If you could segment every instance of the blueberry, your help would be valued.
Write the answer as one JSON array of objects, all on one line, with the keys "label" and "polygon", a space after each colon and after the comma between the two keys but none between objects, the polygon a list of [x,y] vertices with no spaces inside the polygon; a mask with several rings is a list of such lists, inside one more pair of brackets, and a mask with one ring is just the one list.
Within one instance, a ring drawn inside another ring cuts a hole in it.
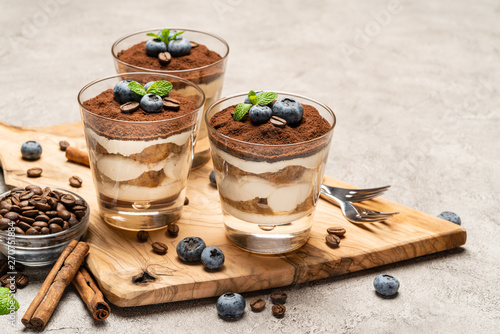
[{"label": "blueberry", "polygon": [[250,108],[249,113],[249,117],[252,122],[256,124],[260,124],[265,123],[271,118],[272,114],[272,110],[270,107],[261,105],[254,105]]},{"label": "blueberry", "polygon": [[28,141],[24,143],[23,143],[21,147],[22,158],[26,160],[34,161],[39,159],[42,153],[42,148],[40,144],[38,142],[34,141]]},{"label": "blueberry", "polygon": [[198,237],[187,237],[180,241],[177,245],[176,249],[178,257],[183,261],[188,262],[200,261],[202,251],[204,250],[206,246],[204,241]]},{"label": "blueberry", "polygon": [[[144,86],[145,90],[147,91],[148,89],[155,81],[151,81],[147,83]],[[164,97],[168,97],[169,95],[169,93],[165,94],[167,95],[160,96],[163,98]]]},{"label": "blueberry", "polygon": [[217,184],[215,176],[215,171],[214,173],[213,169],[209,176],[210,183],[213,187],[217,188]]},{"label": "blueberry", "polygon": [[220,248],[213,246],[209,246],[204,249],[201,254],[201,261],[205,268],[212,270],[218,269],[223,265],[225,258],[224,254]]},{"label": "blueberry", "polygon": [[461,220],[459,216],[456,213],[448,211],[444,211],[438,215],[438,217],[449,221],[458,225],[461,225]]},{"label": "blueberry", "polygon": [[[244,103],[248,104],[252,104],[248,97],[249,96],[247,96],[244,101]],[[266,105],[269,107],[272,108],[274,104],[274,101],[273,101]],[[256,95],[258,95],[264,91],[258,91],[257,90]]]},{"label": "blueberry", "polygon": [[377,276],[374,280],[373,285],[377,292],[383,296],[391,296],[397,293],[397,292],[399,288],[400,284],[398,279],[390,275],[386,274],[382,274]]},{"label": "blueberry", "polygon": [[300,102],[295,99],[288,97],[283,97],[285,98],[280,98],[276,100],[273,106],[272,111],[272,115],[277,116],[286,120],[288,125],[295,125],[299,124],[302,118],[303,112],[303,108]]},{"label": "blueberry", "polygon": [[219,316],[224,319],[232,320],[240,318],[243,314],[246,306],[245,299],[240,294],[234,293],[225,293],[218,298],[216,306]]},{"label": "blueberry", "polygon": [[154,38],[156,39],[151,39],[147,41],[145,46],[146,50],[146,54],[151,57],[158,57],[159,53],[167,51],[167,46],[164,42],[159,39]]},{"label": "blueberry", "polygon": [[140,106],[145,112],[152,113],[157,113],[162,111],[163,107],[163,101],[161,97],[157,95],[151,94],[145,94],[140,101]]},{"label": "blueberry", "polygon": [[173,40],[168,43],[168,51],[171,55],[173,57],[179,57],[184,56],[189,54],[191,49],[191,45],[190,41],[184,38],[183,39],[179,39]]},{"label": "blueberry", "polygon": [[133,81],[131,80],[123,80],[116,84],[113,90],[114,99],[121,104],[128,102],[135,101],[139,102],[141,99],[143,97],[133,92],[128,86],[128,84]]}]

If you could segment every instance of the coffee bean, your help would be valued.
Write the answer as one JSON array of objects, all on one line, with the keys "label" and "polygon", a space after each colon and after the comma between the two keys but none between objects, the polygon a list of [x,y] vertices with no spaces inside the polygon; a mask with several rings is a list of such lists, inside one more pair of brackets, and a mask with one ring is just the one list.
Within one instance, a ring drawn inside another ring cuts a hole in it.
[{"label": "coffee bean", "polygon": [[20,221],[30,224],[34,223],[36,221],[33,218],[27,217],[20,215],[19,217],[19,221]]},{"label": "coffee bean", "polygon": [[36,217],[38,214],[38,210],[34,210],[30,209],[32,210],[26,210],[22,212],[22,215],[26,217]]},{"label": "coffee bean", "polygon": [[25,234],[24,230],[19,227],[20,226],[15,226],[14,229],[15,233],[18,234]]},{"label": "coffee bean", "polygon": [[131,102],[127,102],[123,104],[120,106],[120,110],[121,112],[126,114],[130,114],[138,110],[140,105],[138,102],[132,101]]},{"label": "coffee bean", "polygon": [[71,213],[68,211],[64,209],[59,211],[58,212],[59,218],[60,216],[63,220],[68,221],[71,216]]},{"label": "coffee bean", "polygon": [[85,216],[86,212],[85,210],[76,210],[74,213],[78,220],[80,220]]},{"label": "coffee bean", "polygon": [[12,193],[25,191],[25,188],[23,187],[16,187],[11,190]]},{"label": "coffee bean", "polygon": [[9,228],[11,223],[11,220],[10,220],[6,218],[0,218],[0,230],[5,230]]},{"label": "coffee bean", "polygon": [[26,275],[22,274],[18,274],[16,277],[15,281],[17,288],[21,288],[21,289],[27,286],[29,282],[29,278]]},{"label": "coffee bean", "polygon": [[270,123],[275,126],[280,128],[284,128],[286,126],[287,122],[286,120],[277,116],[272,116],[270,120]]},{"label": "coffee bean", "polygon": [[70,185],[75,188],[80,188],[82,186],[82,182],[83,182],[81,178],[77,176],[72,176],[71,178],[70,176],[69,183]]},{"label": "coffee bean", "polygon": [[12,203],[13,205],[20,206],[20,202],[19,197],[18,195],[14,195],[11,197]]},{"label": "coffee bean", "polygon": [[26,235],[34,235],[39,234],[39,231],[34,227],[29,228],[26,232]]},{"label": "coffee bean", "polygon": [[277,304],[272,306],[272,311],[273,315],[277,318],[283,318],[285,314],[286,310],[286,308],[285,306],[280,304]]},{"label": "coffee bean", "polygon": [[138,241],[142,243],[147,241],[149,237],[149,233],[148,232],[144,230],[140,230],[137,234],[137,237]]},{"label": "coffee bean", "polygon": [[43,197],[47,197],[50,193],[51,192],[51,188],[49,187],[47,187],[43,189],[43,192],[41,196]]},{"label": "coffee bean", "polygon": [[27,170],[27,176],[31,178],[41,177],[43,171],[42,168],[36,167],[35,167]]},{"label": "coffee bean", "polygon": [[178,228],[177,224],[170,224],[169,226],[168,224],[167,230],[168,234],[172,237],[177,237],[179,233],[179,226]]},{"label": "coffee bean", "polygon": [[63,225],[63,219],[59,217],[55,217],[51,219],[50,219],[48,223],[50,227],[51,224],[56,224],[62,227]]},{"label": "coffee bean", "polygon": [[0,286],[7,287],[5,286],[10,285],[11,275],[9,274],[4,274],[4,275],[0,277]]},{"label": "coffee bean", "polygon": [[56,211],[59,211],[57,212],[64,210],[66,210],[66,207],[60,202],[58,202],[56,206]]},{"label": "coffee bean", "polygon": [[199,46],[199,44],[195,42],[191,41],[190,40],[191,48],[195,48]]},{"label": "coffee bean", "polygon": [[51,224],[49,225],[50,233],[57,233],[62,231],[62,227],[57,224]]},{"label": "coffee bean", "polygon": [[253,312],[260,312],[265,309],[266,302],[260,298],[256,298],[250,302],[250,306]]},{"label": "coffee bean", "polygon": [[336,248],[339,247],[340,242],[340,238],[337,236],[333,234],[328,234],[325,238],[327,245],[332,248]]},{"label": "coffee bean", "polygon": [[70,194],[64,194],[60,199],[61,203],[65,205],[68,209],[69,208],[73,207],[76,203],[76,201],[75,197]]},{"label": "coffee bean", "polygon": [[72,208],[73,211],[82,210],[86,210],[86,207],[82,205],[76,205],[73,207]]},{"label": "coffee bean", "polygon": [[188,205],[189,203],[189,199],[186,197],[185,196],[184,205]]},{"label": "coffee bean", "polygon": [[[20,197],[20,200],[23,201],[28,200],[35,195],[34,192],[31,191],[26,194]],[[21,206],[23,205],[20,202]]]},{"label": "coffee bean", "polygon": [[30,204],[28,200],[24,200],[22,201],[21,201],[20,205],[23,210],[24,210],[24,208],[30,205]]},{"label": "coffee bean", "polygon": [[10,210],[10,209],[12,205],[13,204],[9,203],[5,200],[4,200],[0,202],[0,209]]},{"label": "coffee bean", "polygon": [[57,199],[53,198],[54,197],[51,197],[47,198],[47,204],[51,206],[51,211],[55,211],[57,207]]},{"label": "coffee bean", "polygon": [[180,102],[172,98],[166,97],[164,97],[163,100],[163,105],[164,109],[172,111],[178,111],[180,108]]},{"label": "coffee bean", "polygon": [[331,227],[327,228],[328,235],[329,234],[333,234],[340,237],[341,236],[345,235],[346,231],[343,227],[339,227],[335,226],[337,227]]},{"label": "coffee bean", "polygon": [[19,215],[22,211],[23,210],[19,207],[21,206],[16,205],[12,205],[10,211],[12,212],[19,213]]},{"label": "coffee bean", "polygon": [[70,227],[69,223],[66,221],[64,221],[63,224],[62,229],[65,230],[69,229]]},{"label": "coffee bean", "polygon": [[36,221],[31,225],[34,227],[40,227],[40,228],[44,227],[48,227],[48,223],[43,221]]},{"label": "coffee bean", "polygon": [[46,215],[50,218],[53,218],[58,216],[58,215],[57,211],[46,211],[45,214]]},{"label": "coffee bean", "polygon": [[51,205],[50,205],[46,203],[41,202],[37,202],[35,205],[35,208],[41,211],[49,211],[51,209]]},{"label": "coffee bean", "polygon": [[32,227],[31,225],[23,221],[19,221],[17,224],[18,228],[19,227],[25,232]]},{"label": "coffee bean", "polygon": [[273,304],[284,304],[286,303],[287,295],[286,293],[282,291],[277,291],[279,292],[273,292],[270,297]]},{"label": "coffee bean", "polygon": [[168,52],[162,52],[158,54],[158,58],[161,65],[165,66],[169,64],[171,62],[172,58],[171,54]]},{"label": "coffee bean", "polygon": [[31,191],[36,195],[42,195],[43,191],[41,188],[41,187],[34,185],[30,185],[26,187],[26,190],[30,190]]},{"label": "coffee bean", "polygon": [[166,254],[168,249],[167,245],[164,244],[159,242],[153,242],[151,246],[152,246],[153,251],[158,254],[162,255]]},{"label": "coffee bean", "polygon": [[39,215],[35,217],[35,221],[48,222],[50,219],[50,217],[44,214],[39,214]]},{"label": "coffee bean", "polygon": [[66,151],[66,149],[70,146],[69,142],[68,142],[64,140],[59,142],[59,147],[61,151]]},{"label": "coffee bean", "polygon": [[9,212],[7,209],[0,209],[0,215],[2,215],[2,216]]},{"label": "coffee bean", "polygon": [[11,212],[13,211],[6,213],[4,216],[4,218],[6,218],[12,221],[14,221],[18,220],[19,216],[19,213],[15,212]]},{"label": "coffee bean", "polygon": [[50,229],[47,227],[42,227],[41,230],[41,234],[50,234]]},{"label": "coffee bean", "polygon": [[85,204],[83,200],[79,199],[75,199],[75,205],[78,205],[85,206]]},{"label": "coffee bean", "polygon": [[71,227],[75,225],[79,222],[75,215],[73,214],[71,214],[71,216],[68,221],[68,222],[70,226]]}]

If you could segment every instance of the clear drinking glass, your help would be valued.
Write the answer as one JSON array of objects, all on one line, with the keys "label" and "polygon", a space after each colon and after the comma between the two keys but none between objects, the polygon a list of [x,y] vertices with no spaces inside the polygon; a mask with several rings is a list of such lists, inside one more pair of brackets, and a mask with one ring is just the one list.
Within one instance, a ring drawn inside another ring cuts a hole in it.
[{"label": "clear drinking glass", "polygon": [[[111,50],[114,60],[117,73],[138,72],[144,71],[174,75],[190,81],[196,84],[204,91],[206,100],[205,104],[205,108],[220,98],[222,89],[226,65],[229,52],[229,45],[220,37],[207,33],[190,29],[176,28],[170,30],[185,31],[183,35],[190,41],[205,45],[211,50],[219,54],[223,58],[218,61],[210,65],[184,70],[160,70],[136,66],[124,62],[118,58],[118,53],[131,47],[137,44],[151,39],[152,37],[145,35],[149,32],[157,32],[162,30],[162,28],[157,28],[138,32],[119,38],[113,45]],[[192,168],[200,167],[210,159],[209,146],[207,135],[207,130],[204,122],[201,122],[195,147]]]},{"label": "clear drinking glass", "polygon": [[[97,193],[99,206],[101,215],[106,222],[116,227],[129,230],[147,230],[162,228],[175,221],[180,217],[184,202],[187,180],[190,169],[196,136],[196,129],[201,117],[205,100],[203,91],[193,83],[175,76],[143,72],[116,75],[92,82],[83,88],[78,96],[88,149],[92,173]],[[151,81],[166,80],[171,82],[173,86],[171,92],[179,93],[195,102],[196,108],[191,112],[177,117],[155,121],[126,121],[107,118],[87,110],[84,106],[84,102],[113,87],[122,80],[134,80],[143,85]]]},{"label": "clear drinking glass", "polygon": [[223,135],[211,126],[209,121],[214,114],[228,107],[243,102],[248,93],[242,93],[221,99],[209,107],[205,116],[211,147],[211,152],[226,232],[229,239],[239,247],[252,252],[273,254],[287,252],[301,247],[308,239],[317,202],[327,159],[333,131],[336,121],[333,111],[323,103],[291,93],[277,92],[280,97],[286,96],[296,98],[300,103],[314,106],[332,127],[327,133],[315,139],[299,143],[279,145],[268,145],[245,142]]}]

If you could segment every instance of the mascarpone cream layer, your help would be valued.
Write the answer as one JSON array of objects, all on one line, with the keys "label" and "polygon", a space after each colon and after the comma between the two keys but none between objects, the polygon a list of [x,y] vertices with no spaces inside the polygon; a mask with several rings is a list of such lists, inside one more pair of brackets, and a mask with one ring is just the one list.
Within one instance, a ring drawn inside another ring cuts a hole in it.
[{"label": "mascarpone cream layer", "polygon": [[266,215],[266,216],[258,214],[244,212],[238,209],[237,209],[226,203],[222,202],[222,209],[230,215],[247,222],[258,224],[273,225],[279,225],[288,224],[301,218],[306,216],[314,211],[314,207],[309,210],[293,214],[275,215]]},{"label": "mascarpone cream layer", "polygon": [[138,201],[155,201],[170,197],[180,193],[186,186],[188,180],[178,180],[166,179],[157,187],[152,188],[148,187],[142,187],[134,185],[129,185],[121,183],[109,184],[111,183],[100,183],[98,186],[99,191],[108,197],[120,200],[133,202]]}]

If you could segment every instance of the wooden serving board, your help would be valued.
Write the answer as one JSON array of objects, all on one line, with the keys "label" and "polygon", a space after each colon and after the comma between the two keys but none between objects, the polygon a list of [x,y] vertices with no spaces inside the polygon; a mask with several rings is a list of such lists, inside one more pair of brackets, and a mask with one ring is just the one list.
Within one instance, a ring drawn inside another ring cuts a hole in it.
[{"label": "wooden serving board", "polygon": [[[82,123],[75,123],[39,128],[22,128],[0,123],[0,160],[3,167],[6,184],[10,186],[24,186],[31,183],[59,187],[77,192],[87,200],[91,208],[90,224],[86,239],[90,246],[87,264],[109,301],[119,306],[135,306],[217,296],[229,291],[242,292],[279,287],[347,273],[404,260],[457,247],[466,243],[466,231],[461,227],[449,222],[384,199],[368,201],[366,207],[381,211],[397,211],[401,213],[383,223],[356,225],[346,222],[338,208],[323,200],[318,204],[311,236],[307,244],[298,250],[282,255],[257,255],[239,249],[225,237],[217,190],[210,186],[208,176],[212,167],[208,164],[191,173],[187,193],[190,203],[184,209],[182,217],[178,223],[180,230],[178,238],[168,237],[165,229],[151,233],[152,240],[163,242],[170,248],[166,256],[161,256],[152,252],[149,244],[137,243],[135,234],[110,227],[100,219],[97,208],[97,201],[90,169],[67,161],[57,145],[60,140],[68,140],[71,145],[85,149]],[[183,264],[176,256],[175,247],[178,241],[187,236],[198,236],[203,238],[207,245],[219,246],[226,255],[225,265],[218,272],[206,272],[201,264]],[[21,144],[27,140],[37,140],[43,147],[42,159],[34,162],[22,161],[20,151]],[[326,228],[335,225],[344,226],[347,232],[338,249],[331,249],[325,243]],[[36,166],[43,167],[43,175],[37,179],[27,179],[26,169]],[[68,180],[73,174],[83,178],[83,188],[75,189],[70,187]],[[147,272],[154,280],[143,283],[133,283],[133,278],[143,276]],[[325,184],[350,187],[341,181],[325,176]]]}]

